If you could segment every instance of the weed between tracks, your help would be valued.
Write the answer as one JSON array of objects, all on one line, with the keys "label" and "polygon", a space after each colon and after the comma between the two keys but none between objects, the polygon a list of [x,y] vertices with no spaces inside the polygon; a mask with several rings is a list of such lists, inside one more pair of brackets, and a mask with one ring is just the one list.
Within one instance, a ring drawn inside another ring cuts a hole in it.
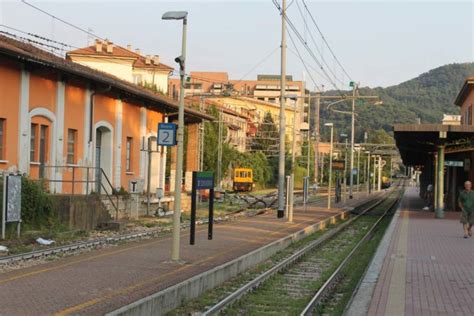
[{"label": "weed between tracks", "polygon": [[248,270],[225,282],[220,286],[203,294],[203,295],[196,299],[189,302],[177,309],[168,313],[167,315],[189,315],[200,311],[204,311],[211,306],[215,304],[233,292],[253,279],[279,262],[292,255],[296,251],[302,248],[310,242],[320,237],[329,230],[339,225],[344,221],[340,221],[334,224],[327,225],[326,229],[318,231],[298,241],[293,243],[288,247],[280,251],[267,260],[253,268]]},{"label": "weed between tracks", "polygon": [[[388,216],[383,219],[370,239],[361,246],[354,255],[354,257],[347,264],[342,273],[342,279],[335,287],[329,297],[327,297],[323,303],[317,307],[313,314],[318,315],[342,315],[344,312],[351,298],[373,257],[383,236],[391,221],[392,216]],[[390,200],[383,204],[389,205],[398,197],[396,193]]]},{"label": "weed between tracks", "polygon": [[[272,277],[254,291],[245,295],[242,299],[226,309],[221,313],[227,315],[290,315],[299,314],[314,294],[330,276],[355,245],[366,233],[377,220],[379,216],[363,216],[325,244],[304,257],[302,261],[296,264],[287,270]],[[230,294],[266,270],[290,255],[311,241],[320,237],[329,229],[340,224],[328,226],[325,231],[319,231],[281,251],[260,265],[226,282],[221,286],[204,294],[200,297],[169,313],[171,315],[193,314],[205,310]],[[389,221],[386,219],[371,240],[363,246],[356,255],[355,260],[346,267],[343,281],[336,286],[336,290],[327,302],[316,310],[315,314],[322,314],[341,315],[355,288],[382,236]],[[371,211],[371,215],[380,215],[396,196],[396,192],[392,197]]]}]

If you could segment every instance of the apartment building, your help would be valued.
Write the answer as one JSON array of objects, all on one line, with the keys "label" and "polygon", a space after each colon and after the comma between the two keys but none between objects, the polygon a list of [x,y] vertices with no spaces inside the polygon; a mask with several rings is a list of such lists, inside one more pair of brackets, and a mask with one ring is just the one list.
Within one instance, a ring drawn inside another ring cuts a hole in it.
[{"label": "apartment building", "polygon": [[173,67],[161,63],[159,55],[142,55],[140,49],[132,50],[131,44],[125,48],[106,40],[104,41],[97,39],[94,45],[67,52],[67,59],[94,69],[105,72],[132,83],[143,86],[165,95],[168,93],[168,79],[173,71]]}]

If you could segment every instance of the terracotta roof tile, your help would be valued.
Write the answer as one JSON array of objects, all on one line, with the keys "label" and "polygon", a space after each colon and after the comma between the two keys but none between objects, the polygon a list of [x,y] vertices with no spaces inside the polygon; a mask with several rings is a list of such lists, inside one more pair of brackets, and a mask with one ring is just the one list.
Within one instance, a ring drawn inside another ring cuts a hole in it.
[{"label": "terracotta roof tile", "polygon": [[74,55],[78,55],[101,56],[105,57],[107,56],[111,56],[120,58],[135,59],[134,67],[143,68],[157,68],[161,70],[167,70],[171,71],[175,68],[173,68],[160,62],[158,65],[153,64],[147,65],[145,57],[137,53],[123,47],[113,44],[113,48],[112,53],[108,53],[106,45],[104,42],[103,47],[101,52],[96,52],[96,46],[94,45],[70,51],[67,54],[67,56]]},{"label": "terracotta roof tile", "polygon": [[[160,107],[160,111],[176,112],[178,108],[178,103],[169,98],[152,92],[137,85],[133,84],[109,74],[88,67],[57,56],[29,44],[24,43],[0,34],[0,55],[9,56],[14,58],[20,62],[35,64],[41,67],[56,69],[57,71],[65,73],[103,85],[108,85],[118,92],[130,95],[147,103],[152,107]],[[186,108],[185,113],[196,118],[208,120],[213,120],[213,117],[205,114],[193,109]]]}]

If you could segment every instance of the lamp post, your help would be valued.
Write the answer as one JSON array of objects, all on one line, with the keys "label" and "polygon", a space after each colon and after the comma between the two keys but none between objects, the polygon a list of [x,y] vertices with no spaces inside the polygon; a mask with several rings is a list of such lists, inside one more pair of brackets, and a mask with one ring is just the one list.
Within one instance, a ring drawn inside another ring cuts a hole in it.
[{"label": "lamp post", "polygon": [[185,75],[186,38],[187,30],[187,17],[188,13],[185,11],[170,11],[163,14],[162,19],[165,20],[183,20],[182,39],[182,50],[181,55],[174,60],[180,65],[180,94],[178,114],[178,120],[177,141],[178,145],[177,152],[177,158],[176,175],[174,205],[173,222],[172,243],[172,248],[171,259],[174,261],[179,261],[180,257],[180,228],[181,206],[181,191],[183,167],[183,158],[184,148],[183,144],[184,140],[184,109]]},{"label": "lamp post", "polygon": [[357,152],[357,192],[360,192],[360,156],[361,148],[359,144],[356,148]]},{"label": "lamp post", "polygon": [[343,189],[343,201],[346,202],[347,188],[347,155],[348,139],[348,135],[344,133],[343,133],[339,135],[343,138],[345,138],[345,147],[344,162],[344,166]]},{"label": "lamp post", "polygon": [[325,123],[325,126],[331,128],[330,137],[330,145],[329,164],[329,169],[328,188],[328,193],[327,208],[330,209],[331,207],[331,195],[332,175],[332,167],[333,147],[333,131],[334,127],[333,123]]},{"label": "lamp post", "polygon": [[372,193],[370,191],[370,151],[366,151],[365,153],[367,154],[367,169],[366,174],[367,190],[368,194]]},{"label": "lamp post", "polygon": [[372,186],[375,191],[376,188],[376,176],[377,172],[376,174],[377,159],[378,159],[376,155],[374,155],[373,158],[374,158],[373,173],[373,186]]}]

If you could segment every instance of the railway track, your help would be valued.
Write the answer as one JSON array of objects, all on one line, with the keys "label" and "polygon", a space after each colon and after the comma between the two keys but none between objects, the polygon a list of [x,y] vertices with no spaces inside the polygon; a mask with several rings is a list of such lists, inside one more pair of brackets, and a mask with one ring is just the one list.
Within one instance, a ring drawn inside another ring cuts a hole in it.
[{"label": "railway track", "polygon": [[[289,315],[312,315],[314,310],[328,297],[332,290],[341,279],[342,273],[347,264],[354,256],[361,245],[370,238],[381,222],[397,205],[400,195],[398,190],[393,190],[386,199],[376,201],[365,207],[358,214],[317,239],[312,241],[268,269],[260,273],[250,281],[242,285],[212,306],[206,308],[202,315],[224,314],[229,315],[258,315],[262,314]],[[380,212],[375,216],[368,216],[375,212]]]},{"label": "railway track", "polygon": [[[158,234],[166,232],[167,231],[154,230],[144,232],[137,232],[117,235],[112,237],[98,238],[93,240],[77,242],[64,245],[31,251],[24,253],[5,256],[0,257],[0,265],[8,264],[16,262],[36,259],[53,255],[72,253],[81,250],[90,249],[106,245],[113,244],[125,241],[139,240],[139,239],[152,237]],[[272,207],[261,204],[259,206],[259,200],[267,200],[268,205],[272,205],[276,199],[272,196],[276,193],[272,192],[262,197],[251,197],[255,199],[255,201],[249,203],[238,210],[228,215],[231,215],[240,213],[250,208],[255,209],[264,209]],[[187,228],[190,224],[182,224],[182,228]],[[207,223],[207,219],[203,219],[203,223]],[[320,199],[319,198],[311,202],[313,203]]]}]

